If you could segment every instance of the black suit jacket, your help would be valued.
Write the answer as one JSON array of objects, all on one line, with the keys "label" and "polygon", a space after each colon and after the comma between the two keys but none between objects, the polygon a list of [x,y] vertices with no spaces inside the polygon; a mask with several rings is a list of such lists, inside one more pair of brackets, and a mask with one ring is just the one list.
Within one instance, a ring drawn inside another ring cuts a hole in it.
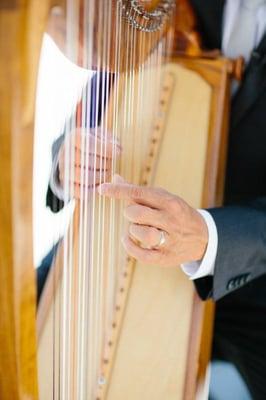
[{"label": "black suit jacket", "polygon": [[[200,296],[204,299],[212,297],[216,300],[246,285],[245,292],[253,301],[266,302],[266,146],[266,34],[258,47],[254,52],[250,62],[246,68],[243,81],[232,102],[229,135],[229,142],[225,192],[225,207],[208,210],[214,219],[218,230],[218,248],[214,276],[199,279],[195,283]],[[203,43],[208,49],[221,48],[223,8],[225,1],[217,0],[191,0],[199,22],[198,26],[203,38]],[[262,280],[265,280],[265,285],[261,284]],[[256,279],[260,277],[259,285]]]}]

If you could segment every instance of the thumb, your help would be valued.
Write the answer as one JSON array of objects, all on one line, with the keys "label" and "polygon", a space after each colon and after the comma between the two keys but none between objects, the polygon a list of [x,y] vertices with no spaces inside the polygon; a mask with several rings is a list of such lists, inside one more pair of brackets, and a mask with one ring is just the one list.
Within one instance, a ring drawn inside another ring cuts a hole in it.
[{"label": "thumb", "polygon": [[117,184],[124,184],[128,183],[123,177],[118,174],[114,174],[113,176],[112,183]]}]

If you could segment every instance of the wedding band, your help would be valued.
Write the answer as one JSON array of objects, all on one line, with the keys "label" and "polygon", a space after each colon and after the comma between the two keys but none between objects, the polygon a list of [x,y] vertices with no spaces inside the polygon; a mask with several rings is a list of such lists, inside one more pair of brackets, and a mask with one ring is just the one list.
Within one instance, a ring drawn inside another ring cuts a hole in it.
[{"label": "wedding band", "polygon": [[159,233],[160,231],[160,238],[158,243],[155,247],[154,245],[153,248],[154,250],[158,249],[165,244],[166,240],[166,236],[164,231],[160,230]]},{"label": "wedding band", "polygon": [[159,249],[165,244],[166,240],[166,233],[162,230],[157,229],[160,235],[158,243],[155,245],[149,245],[149,246],[142,243],[140,239],[136,237],[130,232],[130,227],[129,230],[129,235],[132,241],[137,245],[143,249],[150,250],[157,250]]}]

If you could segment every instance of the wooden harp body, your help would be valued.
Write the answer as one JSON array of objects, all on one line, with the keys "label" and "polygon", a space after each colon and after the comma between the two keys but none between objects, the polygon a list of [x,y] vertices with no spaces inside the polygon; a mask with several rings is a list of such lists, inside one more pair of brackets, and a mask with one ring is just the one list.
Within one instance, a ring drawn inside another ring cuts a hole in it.
[{"label": "wooden harp body", "polygon": [[[126,271],[117,289],[116,308],[113,317],[112,331],[108,340],[109,346],[103,364],[102,371],[105,381],[105,387],[100,390],[107,399],[136,399],[141,397],[149,399],[194,398],[198,390],[202,387],[209,358],[212,327],[213,303],[204,304],[197,298],[193,285],[178,268],[170,270],[155,266],[143,265],[131,259],[124,259]],[[156,120],[149,121],[149,108],[153,100],[155,81],[150,87],[148,82],[143,94],[143,104],[148,105],[143,114],[144,121],[139,120],[128,127],[128,135],[132,134],[140,126],[152,127],[144,141],[145,146],[137,149],[137,164],[134,170],[134,180],[144,185],[160,186],[182,197],[195,207],[207,207],[221,204],[225,161],[229,79],[232,69],[232,63],[225,59],[208,60],[203,58],[187,59],[176,56],[163,66],[163,84],[160,90],[160,107]],[[52,359],[47,363],[47,356],[53,330],[53,307],[50,308],[50,316],[42,329],[39,345],[39,371],[44,379],[44,398],[50,395],[48,382],[52,383],[52,367]],[[126,176],[132,172],[127,170],[133,144],[130,140],[123,144],[124,160],[122,158],[121,173]],[[39,312],[46,308],[45,291]],[[119,129],[123,129],[123,111],[118,122]],[[120,109],[124,110],[126,106],[121,100]],[[123,90],[130,90],[122,81]],[[138,86],[138,77],[135,77],[135,85]],[[109,242],[106,237],[106,249]]]},{"label": "wooden harp body", "polygon": [[[1,248],[1,281],[3,285],[0,296],[2,313],[0,353],[0,399],[76,399],[153,399],[192,399],[201,396],[210,352],[213,307],[202,303],[197,297],[192,283],[184,276],[179,267],[168,269],[138,263],[124,254],[120,242],[122,222],[122,208],[111,202],[93,198],[94,222],[93,229],[89,213],[87,227],[80,230],[80,223],[86,218],[81,205],[77,205],[72,221],[71,233],[67,233],[50,272],[38,309],[38,340],[36,345],[35,302],[35,285],[32,255],[32,242],[31,187],[25,183],[31,173],[33,140],[33,109],[38,57],[49,6],[43,4],[40,10],[35,1],[24,3],[14,2],[12,7],[3,6],[0,10],[0,27],[11,26],[11,34],[6,43],[1,42],[1,52],[9,57],[11,68],[1,62],[1,70],[7,79],[1,82],[1,91],[6,97],[5,107],[1,111],[1,163],[0,176],[7,190],[1,192],[0,226]],[[166,25],[159,25],[150,38],[146,39],[147,32],[142,33],[142,39],[137,40],[138,28],[131,24],[124,30],[134,36],[133,56],[126,52],[119,65],[110,56],[108,72],[119,70],[120,78],[110,85],[109,96],[102,117],[103,130],[114,130],[123,147],[123,153],[115,171],[120,173],[128,180],[145,185],[160,186],[182,197],[196,208],[221,205],[225,162],[229,85],[233,67],[231,62],[222,58],[214,59],[173,56],[165,62],[164,55],[149,56],[167,33]],[[67,273],[72,279],[71,291],[67,294],[64,279],[64,257],[70,236],[75,239]],[[91,66],[101,62],[101,55],[105,45],[100,33],[91,46],[98,55],[91,59]],[[160,11],[167,1],[141,2],[147,12]],[[92,262],[86,246],[80,244],[85,232],[94,238],[91,245],[95,256]],[[133,62],[134,80],[128,76],[127,65]],[[63,339],[63,324],[68,319],[68,336]],[[108,290],[108,277],[113,271],[115,275],[112,281],[112,288]],[[67,297],[69,301],[67,314],[61,314]],[[83,272],[87,282],[85,288],[79,274]],[[80,263],[81,251],[88,264]],[[113,5],[127,2],[113,1],[110,10],[114,11]],[[161,58],[159,75],[155,64]],[[68,355],[61,356],[68,344]],[[94,336],[86,336],[90,328]],[[88,362],[87,352],[93,355]],[[79,338],[83,331],[83,343]],[[100,9],[101,2],[95,4]],[[19,85],[11,85],[15,80]],[[82,319],[85,314],[86,325]]]}]

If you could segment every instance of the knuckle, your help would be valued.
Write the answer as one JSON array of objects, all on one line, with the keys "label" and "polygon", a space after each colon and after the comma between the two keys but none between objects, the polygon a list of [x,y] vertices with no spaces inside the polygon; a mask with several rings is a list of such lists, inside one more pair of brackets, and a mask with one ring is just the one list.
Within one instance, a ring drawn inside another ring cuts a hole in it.
[{"label": "knuckle", "polygon": [[162,188],[156,188],[155,190],[158,197],[158,202],[160,206],[164,206],[167,205],[168,207],[169,202],[172,198],[173,197],[169,192]]},{"label": "knuckle", "polygon": [[170,196],[167,201],[168,205],[168,207],[172,210],[173,210],[178,213],[179,213],[181,208],[180,203],[176,197],[174,196]]},{"label": "knuckle", "polygon": [[170,195],[169,194],[164,188],[159,187],[155,189],[157,193],[157,194],[161,195],[165,197],[166,195]]},{"label": "knuckle", "polygon": [[143,188],[139,187],[133,187],[131,190],[131,194],[132,198],[138,199],[142,199],[144,196],[144,192]]}]

